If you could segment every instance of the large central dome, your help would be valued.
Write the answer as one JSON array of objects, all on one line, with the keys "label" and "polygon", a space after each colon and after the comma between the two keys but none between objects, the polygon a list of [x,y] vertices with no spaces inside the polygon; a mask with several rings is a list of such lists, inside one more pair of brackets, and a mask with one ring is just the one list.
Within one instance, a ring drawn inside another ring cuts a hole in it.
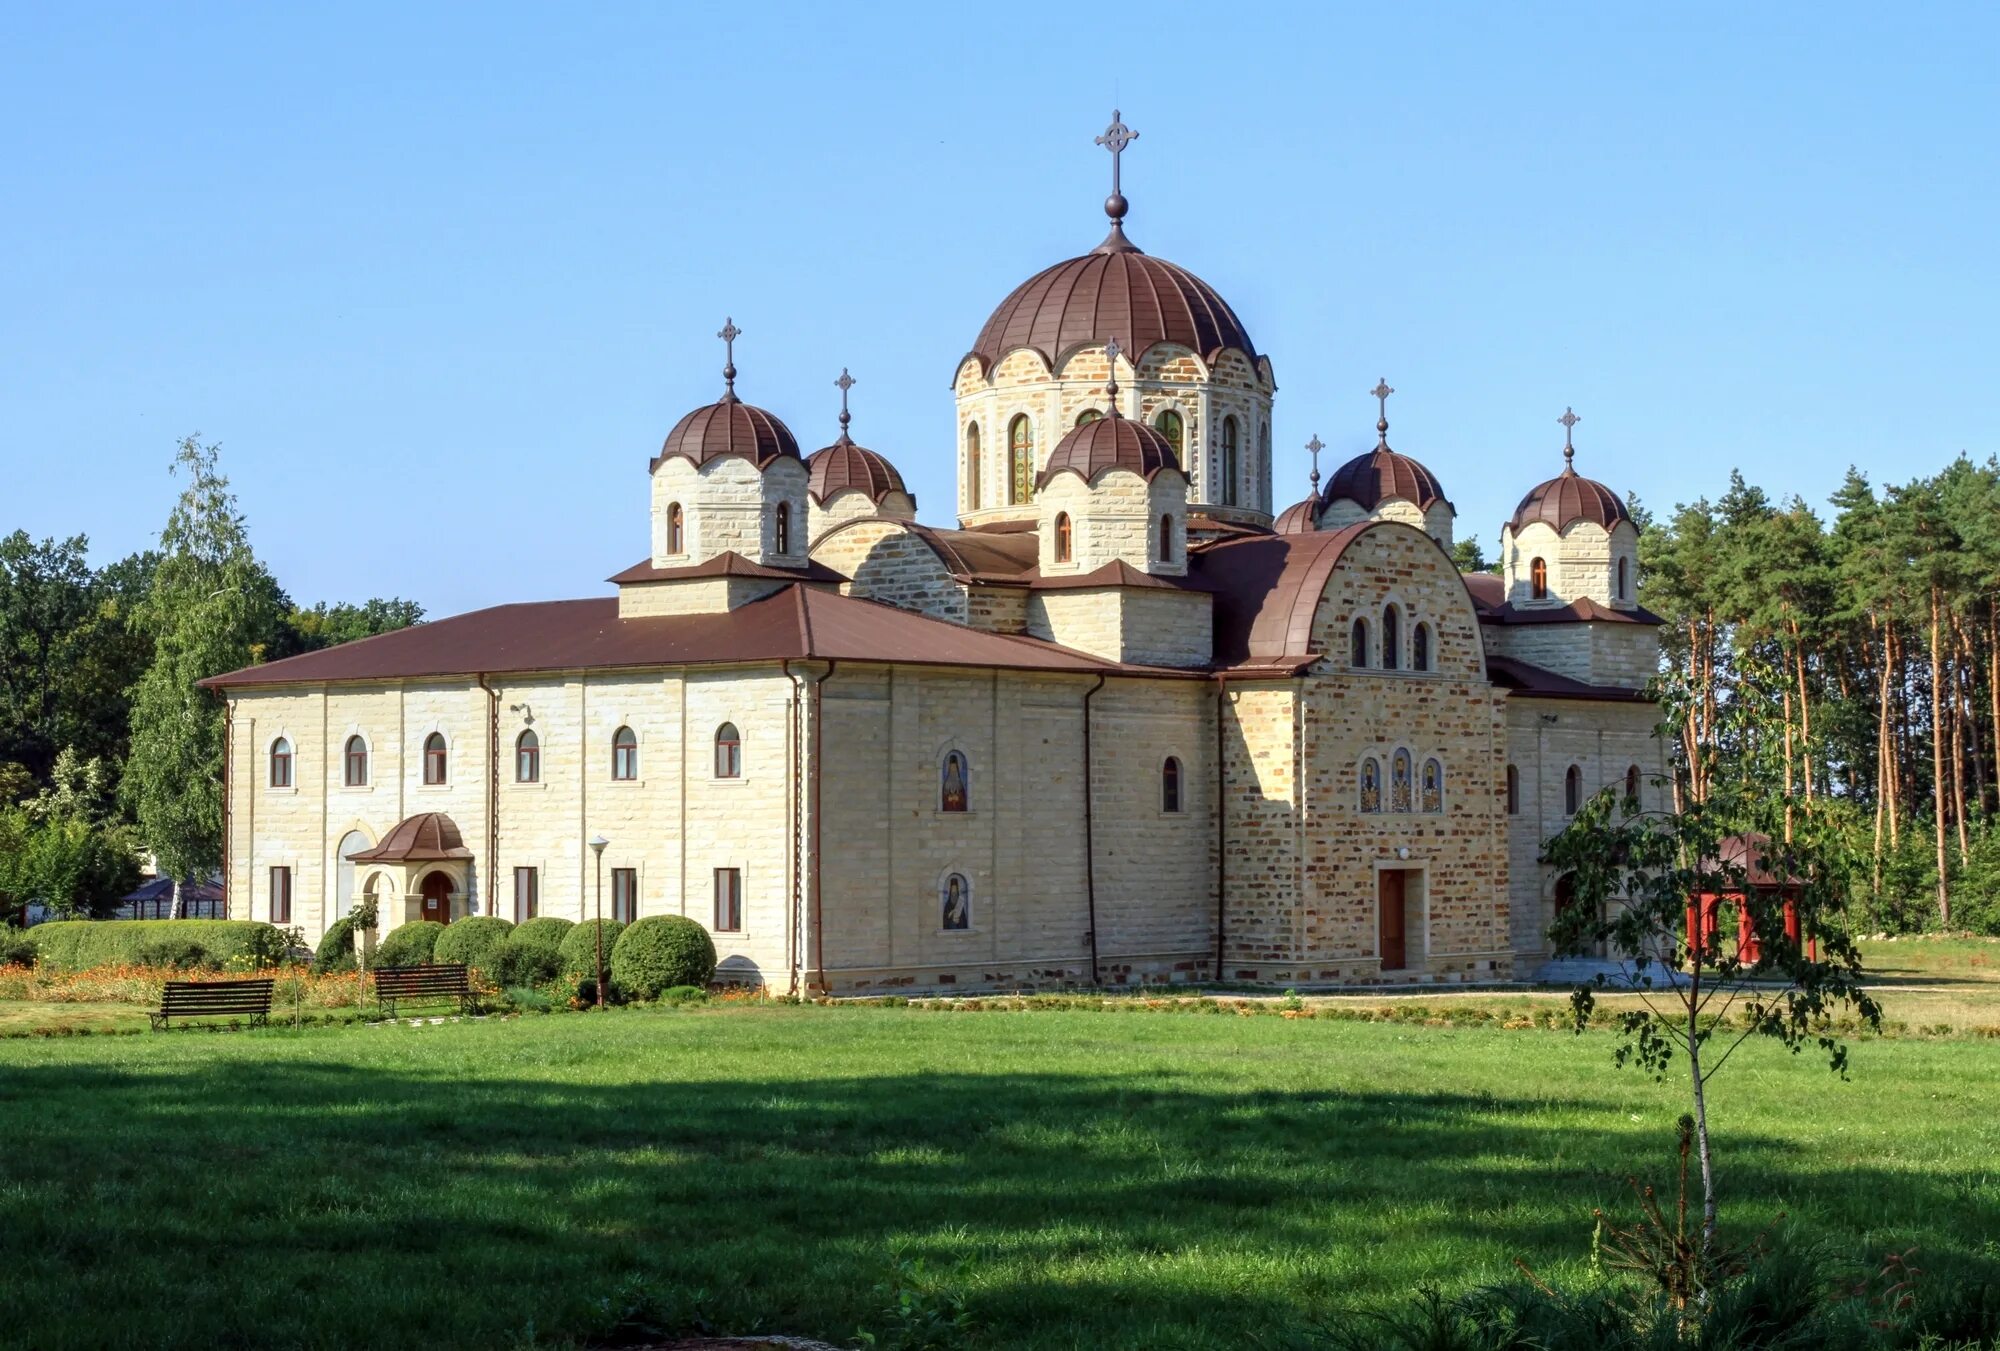
[{"label": "large central dome", "polygon": [[1239,317],[1211,286],[1178,265],[1147,255],[1129,242],[1115,221],[1109,237],[1092,252],[1048,267],[1016,288],[988,318],[970,352],[988,370],[1010,351],[1025,348],[1038,352],[1051,368],[1078,347],[1101,344],[1115,336],[1131,361],[1140,362],[1151,347],[1163,342],[1185,346],[1211,362],[1224,349],[1234,348],[1255,362],[1256,350]]}]

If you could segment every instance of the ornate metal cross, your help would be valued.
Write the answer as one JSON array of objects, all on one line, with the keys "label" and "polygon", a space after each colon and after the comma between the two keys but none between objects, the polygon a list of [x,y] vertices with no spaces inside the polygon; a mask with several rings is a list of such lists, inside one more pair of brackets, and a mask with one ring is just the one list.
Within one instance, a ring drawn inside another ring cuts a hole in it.
[{"label": "ornate metal cross", "polygon": [[1316,433],[1306,445],[1312,459],[1312,466],[1310,479],[1315,497],[1316,496],[1321,475],[1318,466],[1318,456],[1325,446]]},{"label": "ornate metal cross", "polygon": [[1381,379],[1375,388],[1369,391],[1370,395],[1378,399],[1379,409],[1379,417],[1386,418],[1386,399],[1396,391],[1386,384],[1386,379]]},{"label": "ornate metal cross", "polygon": [[1113,196],[1120,196],[1120,156],[1131,141],[1137,139],[1140,134],[1122,123],[1120,111],[1114,108],[1112,121],[1103,134],[1095,138],[1094,144],[1106,147],[1113,157]]},{"label": "ornate metal cross", "polygon": [[1378,379],[1378,385],[1368,393],[1378,399],[1378,448],[1383,449],[1387,448],[1386,435],[1389,426],[1386,417],[1386,399],[1396,391],[1386,384],[1386,378]]},{"label": "ornate metal cross", "polygon": [[733,383],[736,373],[733,363],[733,342],[743,332],[733,324],[733,318],[726,316],[724,327],[715,335],[724,341],[726,346],[726,362],[724,371],[728,392],[733,395]]},{"label": "ornate metal cross", "polygon": [[1117,416],[1116,400],[1118,389],[1116,377],[1116,362],[1122,350],[1114,336],[1107,340],[1106,349],[1108,374],[1106,392],[1111,405],[1112,416]]},{"label": "ornate metal cross", "polygon": [[839,418],[842,439],[847,439],[850,416],[848,405],[848,392],[856,382],[844,366],[840,376],[834,383],[841,392],[841,410]]},{"label": "ornate metal cross", "polygon": [[1566,466],[1573,460],[1573,427],[1582,419],[1575,414],[1572,407],[1566,407],[1565,413],[1556,420],[1565,428],[1565,444],[1564,451]]}]

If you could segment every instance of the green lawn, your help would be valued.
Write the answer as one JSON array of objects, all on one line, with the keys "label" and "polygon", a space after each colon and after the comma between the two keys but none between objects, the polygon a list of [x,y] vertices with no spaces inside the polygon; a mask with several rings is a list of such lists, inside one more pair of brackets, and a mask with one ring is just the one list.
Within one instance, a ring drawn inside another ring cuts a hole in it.
[{"label": "green lawn", "polygon": [[[1678,1093],[1609,1066],[1609,1036],[1212,1015],[964,1012],[746,1006],[385,1027],[0,1042],[0,1341],[50,1348],[109,1344],[504,1347],[600,1337],[633,1304],[682,1327],[815,1333],[845,1344],[858,1326],[886,1327],[873,1292],[899,1251],[965,1298],[978,1326],[967,1346],[1041,1348],[1278,1346],[1311,1315],[1394,1297],[1422,1280],[1457,1288],[1504,1275],[1517,1255],[1550,1273],[1577,1272],[1588,1258],[1592,1206],[1628,1210],[1620,1179],[1635,1168],[1665,1181]],[[1726,1071],[1714,1110],[1739,1233],[1783,1210],[1857,1254],[1907,1244],[1990,1253],[1999,1206],[2000,1047],[1981,1040],[1860,1043],[1851,1084],[1766,1047],[1747,1050]]]}]

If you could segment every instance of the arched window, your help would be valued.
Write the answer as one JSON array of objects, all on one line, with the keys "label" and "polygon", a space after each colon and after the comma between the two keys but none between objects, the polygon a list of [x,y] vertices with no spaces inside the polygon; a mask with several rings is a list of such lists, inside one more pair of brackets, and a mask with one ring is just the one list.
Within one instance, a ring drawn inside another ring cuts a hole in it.
[{"label": "arched window", "polygon": [[1582,780],[1580,767],[1572,764],[1565,773],[1565,814],[1574,815],[1580,808],[1582,800]]},{"label": "arched window", "polygon": [[1548,598],[1547,565],[1545,559],[1536,556],[1532,561],[1530,567],[1531,594],[1533,599],[1539,600]]},{"label": "arched window", "polygon": [[1085,409],[1078,414],[1074,423],[1074,427],[1082,427],[1100,420],[1104,417],[1104,413],[1097,409]]},{"label": "arched window", "polygon": [[1437,813],[1442,811],[1443,776],[1441,762],[1435,758],[1429,758],[1423,764],[1421,784],[1421,809],[1427,813]]},{"label": "arched window", "polygon": [[1393,754],[1391,776],[1391,810],[1398,812],[1409,812],[1412,808],[1412,760],[1408,751],[1399,749]]},{"label": "arched window", "polygon": [[970,913],[971,887],[968,879],[961,873],[954,872],[947,875],[940,886],[940,929],[949,932],[962,932],[970,929]]},{"label": "arched window", "polygon": [[945,756],[940,773],[940,810],[947,812],[961,813],[969,810],[969,766],[966,758],[959,750],[951,750]]},{"label": "arched window", "polygon": [[1034,492],[1034,458],[1032,422],[1024,413],[1015,417],[1009,426],[1009,501],[1013,504],[1023,504],[1032,501]]},{"label": "arched window", "polygon": [[1519,814],[1519,777],[1517,768],[1510,763],[1505,770],[1505,792],[1506,812],[1510,815]]},{"label": "arched window", "polygon": [[741,742],[737,726],[732,722],[726,722],[717,729],[715,736],[715,777],[722,779],[735,779],[741,777]]},{"label": "arched window", "polygon": [[1177,757],[1169,756],[1163,761],[1161,773],[1161,805],[1163,812],[1178,813],[1182,811],[1182,765]]},{"label": "arched window", "polygon": [[1154,426],[1171,445],[1175,452],[1176,458],[1185,464],[1184,445],[1184,421],[1180,413],[1171,409],[1160,411],[1154,420]]},{"label": "arched window", "polygon": [[1640,767],[1635,764],[1628,767],[1625,778],[1625,795],[1628,800],[1636,804],[1641,796],[1642,778]]},{"label": "arched window", "polygon": [[1350,667],[1357,669],[1362,669],[1368,667],[1368,633],[1365,619],[1357,618],[1353,621],[1351,632]]},{"label": "arched window", "polygon": [[1414,627],[1412,635],[1412,670],[1420,672],[1430,671],[1431,667],[1430,638],[1430,629],[1427,624],[1419,623]]},{"label": "arched window", "polygon": [[369,781],[369,756],[367,744],[360,735],[349,736],[345,743],[343,755],[343,781],[346,786],[366,786]]},{"label": "arched window", "polygon": [[1620,600],[1628,600],[1628,559],[1621,555],[1617,561],[1617,582],[1616,597]]},{"label": "arched window", "polygon": [[1359,776],[1359,811],[1366,813],[1378,813],[1382,806],[1381,783],[1379,762],[1373,757],[1367,757],[1362,761]]},{"label": "arched window", "polygon": [[967,424],[965,438],[967,499],[968,509],[977,510],[981,504],[981,438],[979,425],[975,422]]},{"label": "arched window", "polygon": [[1398,670],[1400,655],[1400,614],[1393,604],[1384,607],[1382,621],[1381,665],[1384,670]]},{"label": "arched window", "polygon": [[[1259,430],[1258,463],[1258,472],[1257,485],[1260,492],[1268,487],[1270,481],[1271,459],[1271,435],[1268,423],[1260,423]],[[1264,505],[1259,502],[1252,505]]]},{"label": "arched window", "polygon": [[1073,557],[1073,539],[1071,519],[1067,513],[1058,513],[1055,521],[1053,546],[1055,562],[1062,563],[1071,562]]},{"label": "arched window", "polygon": [[774,552],[781,554],[791,553],[791,521],[788,503],[781,502],[776,505],[774,512]]},{"label": "arched window", "polygon": [[1163,514],[1159,521],[1159,561],[1169,563],[1175,560],[1175,536],[1174,521],[1171,514]]},{"label": "arched window", "polygon": [[441,785],[446,782],[448,763],[446,741],[439,732],[433,732],[426,737],[423,747],[423,782],[427,785]]},{"label": "arched window", "polygon": [[1240,450],[1238,440],[1238,426],[1234,416],[1226,416],[1222,424],[1221,467],[1221,504],[1234,507],[1238,500],[1240,469]]},{"label": "arched window", "polygon": [[677,502],[669,504],[667,511],[667,530],[666,551],[667,555],[678,555],[686,552],[684,532],[684,519],[682,505]]},{"label": "arched window", "polygon": [[270,750],[269,777],[269,786],[275,788],[293,788],[293,755],[290,742],[283,736],[272,742]]},{"label": "arched window", "polygon": [[622,726],[615,731],[613,739],[612,778],[617,781],[635,781],[638,775],[638,742],[635,734],[629,726]]},{"label": "arched window", "polygon": [[537,783],[540,778],[540,757],[538,736],[531,730],[523,730],[516,742],[516,781],[520,783]]}]

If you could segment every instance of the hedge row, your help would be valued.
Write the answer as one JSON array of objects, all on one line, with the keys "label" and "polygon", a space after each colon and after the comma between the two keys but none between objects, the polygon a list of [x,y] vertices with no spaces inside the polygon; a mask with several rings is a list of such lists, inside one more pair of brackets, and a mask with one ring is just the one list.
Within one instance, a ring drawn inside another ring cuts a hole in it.
[{"label": "hedge row", "polygon": [[218,965],[242,958],[258,966],[275,965],[286,953],[287,941],[281,931],[266,922],[182,919],[176,920],[51,921],[29,929],[40,963],[61,971],[80,971],[112,965],[183,964],[196,948],[211,962]]}]

